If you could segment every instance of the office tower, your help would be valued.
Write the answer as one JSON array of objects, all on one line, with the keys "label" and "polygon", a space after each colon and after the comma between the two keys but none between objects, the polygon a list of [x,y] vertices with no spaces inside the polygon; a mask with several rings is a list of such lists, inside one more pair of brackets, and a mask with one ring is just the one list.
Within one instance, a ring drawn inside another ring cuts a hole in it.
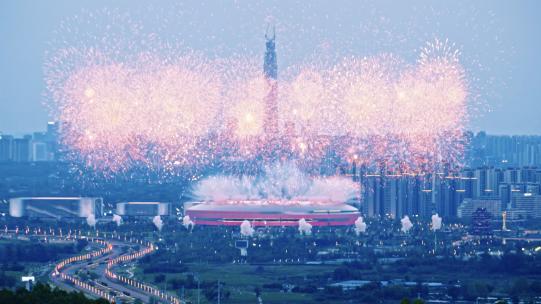
[{"label": "office tower", "polygon": [[7,135],[0,135],[0,162],[4,162],[12,160],[13,156],[13,136]]},{"label": "office tower", "polygon": [[31,139],[32,139],[30,135],[27,135],[22,138],[17,138],[13,140],[13,160],[17,162],[27,162],[31,160]]}]

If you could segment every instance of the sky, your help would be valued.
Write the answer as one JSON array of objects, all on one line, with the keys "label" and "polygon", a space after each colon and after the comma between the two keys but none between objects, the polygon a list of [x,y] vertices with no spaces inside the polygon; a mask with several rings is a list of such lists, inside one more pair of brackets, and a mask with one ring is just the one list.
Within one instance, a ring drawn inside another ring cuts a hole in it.
[{"label": "sky", "polygon": [[[26,0],[0,0],[0,133],[20,135],[45,129],[49,117],[48,100],[43,70],[48,55],[66,45],[88,45],[103,35],[118,35],[127,40],[138,38],[124,33],[137,23],[144,32],[214,56],[231,56],[237,54],[263,56],[265,31],[269,23],[276,25],[279,71],[316,54],[369,56],[389,52],[414,62],[426,41],[447,40],[460,50],[462,63],[467,70],[471,93],[471,118],[468,128],[474,131],[483,130],[492,134],[541,134],[541,60],[539,54],[541,43],[541,20],[537,14],[541,9],[541,1],[354,1],[190,1],[184,3],[180,1],[84,0],[75,1],[63,0],[36,1]],[[110,22],[113,27],[103,27]]]}]

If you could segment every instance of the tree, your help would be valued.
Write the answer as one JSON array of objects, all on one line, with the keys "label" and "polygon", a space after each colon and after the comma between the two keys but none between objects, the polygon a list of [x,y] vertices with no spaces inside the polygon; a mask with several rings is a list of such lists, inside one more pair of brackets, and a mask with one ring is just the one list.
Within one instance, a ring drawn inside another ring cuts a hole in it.
[{"label": "tree", "polygon": [[38,282],[30,292],[23,288],[18,289],[14,292],[9,290],[0,290],[0,303],[14,303],[37,304],[110,304],[107,300],[103,299],[93,300],[86,298],[84,294],[80,292],[67,292],[56,288],[52,289],[49,285],[43,284]]},{"label": "tree", "polygon": [[513,303],[515,303],[515,299],[519,299],[523,296],[528,292],[528,288],[529,286],[527,280],[523,278],[522,278],[515,280],[515,281],[510,291],[510,294],[513,300]]},{"label": "tree", "polygon": [[[208,302],[212,302],[216,301],[218,298],[218,288],[220,288],[220,296],[221,300],[225,300],[229,298],[230,297],[230,293],[227,289],[223,288],[224,283],[215,283],[207,286],[208,287],[203,290],[203,293]],[[218,284],[220,284],[220,287],[218,287]]]},{"label": "tree", "polygon": [[154,277],[154,282],[158,284],[164,282],[166,277],[165,276],[164,274],[159,274]]},{"label": "tree", "polygon": [[454,285],[450,286],[449,285],[447,292],[450,297],[455,301],[457,300],[460,294],[460,288]]}]

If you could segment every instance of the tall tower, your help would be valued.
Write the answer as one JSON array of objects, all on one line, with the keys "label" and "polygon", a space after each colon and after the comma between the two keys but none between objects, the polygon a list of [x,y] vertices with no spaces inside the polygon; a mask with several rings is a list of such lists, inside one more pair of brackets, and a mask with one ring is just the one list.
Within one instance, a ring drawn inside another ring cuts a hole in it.
[{"label": "tall tower", "polygon": [[266,44],[266,48],[264,62],[264,73],[266,78],[276,80],[277,78],[277,60],[275,48],[275,30],[273,26],[272,31],[272,35],[270,35],[268,28],[265,34]]},{"label": "tall tower", "polygon": [[266,43],[266,47],[263,70],[268,90],[265,99],[265,108],[264,129],[266,140],[278,138],[278,115],[277,92],[277,60],[275,48],[275,38],[276,38],[274,25],[271,34],[268,27],[265,35]]}]

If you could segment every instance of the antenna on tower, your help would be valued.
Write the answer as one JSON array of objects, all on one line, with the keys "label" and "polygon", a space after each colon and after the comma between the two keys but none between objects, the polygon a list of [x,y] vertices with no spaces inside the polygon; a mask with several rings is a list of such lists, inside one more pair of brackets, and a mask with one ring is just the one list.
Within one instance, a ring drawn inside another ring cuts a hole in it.
[{"label": "antenna on tower", "polygon": [[275,30],[275,26],[273,23],[272,28],[272,37],[271,39],[269,33],[271,28],[271,24],[269,23],[268,22],[267,27],[265,32],[265,36],[266,40],[275,40],[276,34]]}]

